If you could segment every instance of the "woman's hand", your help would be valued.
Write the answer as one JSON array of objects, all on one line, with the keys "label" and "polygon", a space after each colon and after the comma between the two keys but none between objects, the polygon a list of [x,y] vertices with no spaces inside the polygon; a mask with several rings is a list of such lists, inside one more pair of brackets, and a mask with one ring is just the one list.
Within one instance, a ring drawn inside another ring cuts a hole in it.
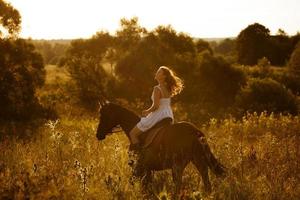
[{"label": "woman's hand", "polygon": [[143,110],[142,112],[142,116],[145,117],[149,114],[149,111],[147,110]]}]

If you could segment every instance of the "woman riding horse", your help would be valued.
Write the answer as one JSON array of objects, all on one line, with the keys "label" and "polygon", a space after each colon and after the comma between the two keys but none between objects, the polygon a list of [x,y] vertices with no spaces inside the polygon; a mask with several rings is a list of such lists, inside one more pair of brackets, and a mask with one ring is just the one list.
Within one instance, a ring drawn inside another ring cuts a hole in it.
[{"label": "woman riding horse", "polygon": [[[146,148],[141,149],[139,158],[136,166],[134,170],[135,175],[141,178],[146,182],[151,179],[151,175],[153,171],[168,169],[172,169],[173,180],[175,183],[175,195],[179,194],[182,183],[182,175],[184,170],[188,163],[192,162],[196,167],[202,177],[205,191],[210,193],[211,189],[208,173],[208,169],[212,169],[213,173],[219,176],[223,176],[225,173],[224,167],[218,161],[212,153],[208,145],[204,135],[197,127],[190,123],[186,122],[180,122],[169,125],[160,131],[149,146]],[[102,103],[102,106],[100,110],[99,124],[97,130],[97,138],[101,140],[105,139],[106,135],[113,132],[113,129],[118,126],[122,128],[129,140],[131,141],[130,132],[141,119],[133,112],[119,105],[112,103]]]},{"label": "woman riding horse", "polygon": [[139,149],[139,145],[138,136],[143,132],[145,132],[155,125],[155,124],[163,119],[167,118],[171,118],[173,122],[173,113],[171,107],[171,97],[175,96],[175,95],[180,93],[183,87],[182,80],[176,76],[172,70],[165,66],[161,66],[156,72],[155,79],[158,83],[158,85],[154,87],[151,98],[153,103],[152,103],[151,107],[146,110],[142,111],[142,117],[135,127],[131,130],[129,134],[131,139],[131,150]]}]

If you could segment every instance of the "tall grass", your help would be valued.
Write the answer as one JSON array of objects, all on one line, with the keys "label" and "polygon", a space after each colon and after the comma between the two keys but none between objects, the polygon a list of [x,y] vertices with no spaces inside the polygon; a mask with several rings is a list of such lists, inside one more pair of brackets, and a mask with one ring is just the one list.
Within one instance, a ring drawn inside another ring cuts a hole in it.
[{"label": "tall grass", "polygon": [[[95,136],[96,132],[97,120],[90,118],[75,119],[67,118],[57,121],[50,121],[37,130],[36,136],[30,140],[22,140],[6,138],[0,143],[0,199],[7,199],[144,199],[144,194],[138,181],[134,184],[130,184],[131,169],[127,163],[128,159],[127,148],[129,144],[124,134],[120,133],[108,137],[100,143]],[[203,193],[201,179],[192,165],[188,166],[184,174],[182,196],[186,199],[299,199],[300,195],[300,162],[299,139],[300,131],[299,117],[286,116],[280,115],[278,116],[263,114],[249,114],[239,121],[232,118],[221,121],[213,119],[202,128],[214,153],[227,168],[228,174],[225,179],[219,179],[210,174],[214,192],[208,196]],[[150,190],[154,193],[151,198],[169,199],[173,190],[173,184],[169,171],[163,171],[155,174]]]},{"label": "tall grass", "polygon": [[[37,129],[34,135],[27,127],[23,129],[14,129],[14,123],[0,132],[19,132],[18,135],[33,135],[30,139],[25,140],[1,135],[0,139],[0,199],[133,199],[171,199],[171,194],[174,189],[170,171],[156,172],[152,184],[148,187],[152,194],[148,194],[143,191],[137,179],[134,184],[130,184],[131,169],[128,165],[128,157],[127,150],[129,143],[125,135],[121,133],[111,135],[101,142],[97,140],[96,135],[97,120],[80,108],[76,107],[71,97],[67,96],[66,89],[73,89],[68,85],[66,73],[53,66],[48,66],[46,86],[38,93],[44,103],[53,104],[61,117],[58,121],[49,121]],[[194,166],[189,165],[184,172],[183,180],[182,199],[229,200],[259,199],[264,200],[300,199],[300,116],[258,114],[254,113],[245,115],[241,121],[231,118],[220,121],[212,118],[209,123],[199,127],[203,131],[214,154],[227,168],[227,177],[221,180],[210,173],[213,190],[212,194],[203,194],[201,178]],[[186,119],[186,112],[175,107],[176,119]]]}]

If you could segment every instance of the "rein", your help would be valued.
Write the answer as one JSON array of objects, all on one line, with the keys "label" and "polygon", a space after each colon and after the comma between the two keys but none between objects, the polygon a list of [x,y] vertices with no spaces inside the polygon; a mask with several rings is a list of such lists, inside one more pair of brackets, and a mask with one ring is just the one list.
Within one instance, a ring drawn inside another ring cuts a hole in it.
[{"label": "rein", "polygon": [[[116,133],[123,132],[123,130],[120,125],[118,125],[112,129],[112,130],[113,131],[106,133],[110,135],[111,134]],[[116,129],[118,130],[115,130]]]}]

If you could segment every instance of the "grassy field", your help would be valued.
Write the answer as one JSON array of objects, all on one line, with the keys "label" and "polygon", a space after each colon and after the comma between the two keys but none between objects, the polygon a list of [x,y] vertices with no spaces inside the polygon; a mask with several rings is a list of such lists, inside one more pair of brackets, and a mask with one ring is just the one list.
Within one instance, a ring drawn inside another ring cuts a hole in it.
[{"label": "grassy field", "polygon": [[[48,121],[37,129],[33,137],[29,140],[23,140],[16,138],[4,137],[0,144],[0,199],[148,199],[170,199],[174,188],[169,170],[157,172],[151,185],[152,196],[144,196],[139,181],[132,185],[129,182],[131,170],[127,163],[128,159],[127,150],[129,143],[123,133],[114,134],[106,138],[102,143],[96,139],[96,129],[98,122],[97,118],[82,114],[84,111],[71,105],[65,105],[61,102],[70,102],[64,93],[68,79],[65,71],[54,66],[47,66],[47,72],[48,76],[44,90],[40,91],[39,95],[44,98],[50,93],[56,97],[57,104],[56,109],[60,110],[60,119],[55,121]],[[268,115],[264,113],[260,115],[250,114],[239,121],[232,118],[220,121],[212,118],[208,124],[199,127],[205,134],[213,152],[220,161],[227,167],[228,175],[223,179],[216,178],[211,172],[210,174],[213,190],[212,194],[203,194],[201,179],[193,165],[189,165],[184,173],[183,182],[182,199],[202,199],[206,200],[213,199],[244,200],[249,199],[289,199],[293,200],[300,199],[300,120],[299,116]]]}]

